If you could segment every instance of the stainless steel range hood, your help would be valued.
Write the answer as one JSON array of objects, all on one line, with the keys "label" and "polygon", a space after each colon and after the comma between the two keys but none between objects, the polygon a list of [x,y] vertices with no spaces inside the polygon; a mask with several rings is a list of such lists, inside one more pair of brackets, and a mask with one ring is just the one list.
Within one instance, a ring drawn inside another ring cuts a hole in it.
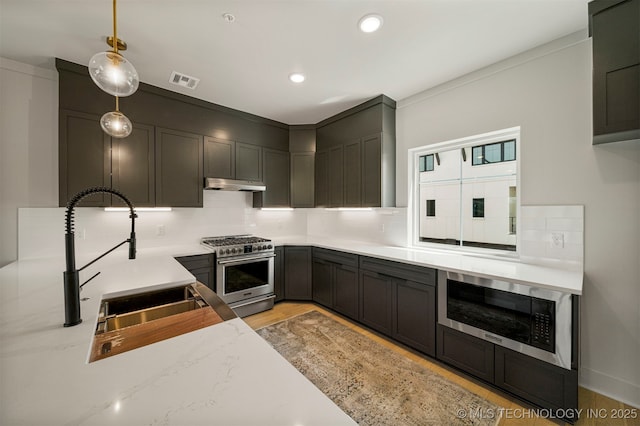
[{"label": "stainless steel range hood", "polygon": [[263,182],[239,180],[216,178],[204,178],[204,189],[209,190],[241,191],[255,192],[266,191],[266,186]]}]

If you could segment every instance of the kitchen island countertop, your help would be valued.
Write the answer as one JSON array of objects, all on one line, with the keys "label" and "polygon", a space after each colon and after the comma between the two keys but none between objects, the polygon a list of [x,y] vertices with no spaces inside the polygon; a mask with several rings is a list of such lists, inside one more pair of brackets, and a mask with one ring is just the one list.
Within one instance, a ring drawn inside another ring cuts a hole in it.
[{"label": "kitchen island countertop", "polygon": [[81,272],[81,282],[100,270],[100,275],[86,285],[81,294],[81,325],[63,329],[64,311],[62,276],[64,258],[22,260],[0,268],[0,425],[105,424],[130,425],[152,424],[298,425],[355,424],[348,416],[254,332],[242,319],[237,318],[92,363],[87,362],[101,297],[106,294],[134,293],[141,289],[161,288],[194,282],[194,278],[171,256],[207,252],[195,246],[190,248],[139,251],[137,260],[127,260],[123,252],[116,252]]}]

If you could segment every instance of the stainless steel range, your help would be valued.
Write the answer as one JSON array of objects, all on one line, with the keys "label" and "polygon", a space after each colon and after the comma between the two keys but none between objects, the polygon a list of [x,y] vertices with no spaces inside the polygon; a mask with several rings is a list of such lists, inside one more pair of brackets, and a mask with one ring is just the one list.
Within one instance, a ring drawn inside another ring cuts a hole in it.
[{"label": "stainless steel range", "polygon": [[216,292],[234,311],[238,316],[242,317],[273,308],[274,301],[274,263],[275,251],[272,241],[267,239],[248,235],[234,235],[232,236],[210,237],[200,239],[202,244],[213,249],[216,256]]}]

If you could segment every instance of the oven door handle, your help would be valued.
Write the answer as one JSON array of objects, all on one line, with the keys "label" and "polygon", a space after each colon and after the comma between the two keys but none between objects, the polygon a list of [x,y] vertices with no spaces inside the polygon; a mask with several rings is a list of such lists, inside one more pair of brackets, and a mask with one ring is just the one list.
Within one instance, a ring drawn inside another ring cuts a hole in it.
[{"label": "oven door handle", "polygon": [[216,262],[220,265],[230,264],[237,263],[237,264],[246,263],[251,261],[267,259],[272,258],[276,256],[274,252],[270,254],[264,254],[259,256],[245,257],[226,260],[219,260]]}]

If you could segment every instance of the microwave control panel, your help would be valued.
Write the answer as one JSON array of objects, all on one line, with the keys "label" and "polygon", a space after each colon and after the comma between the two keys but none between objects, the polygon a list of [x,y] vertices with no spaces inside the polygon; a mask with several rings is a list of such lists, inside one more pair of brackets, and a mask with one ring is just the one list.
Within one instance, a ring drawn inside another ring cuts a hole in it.
[{"label": "microwave control panel", "polygon": [[531,328],[531,340],[532,345],[551,352],[555,352],[554,329],[555,327],[554,322],[555,302],[547,300],[537,299],[532,299]]}]

